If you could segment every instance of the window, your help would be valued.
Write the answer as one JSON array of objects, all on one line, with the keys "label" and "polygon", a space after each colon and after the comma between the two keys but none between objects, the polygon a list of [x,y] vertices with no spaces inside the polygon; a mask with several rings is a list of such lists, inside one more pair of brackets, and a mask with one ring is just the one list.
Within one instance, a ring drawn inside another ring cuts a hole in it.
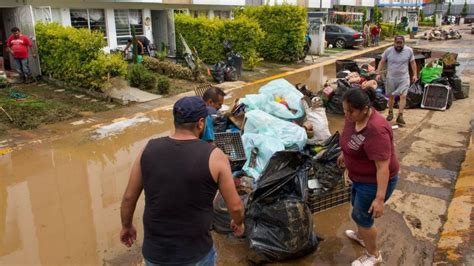
[{"label": "window", "polygon": [[75,28],[83,28],[88,29],[92,31],[98,31],[104,33],[106,36],[106,28],[104,10],[100,9],[70,9],[71,22],[71,26]]},{"label": "window", "polygon": [[132,33],[131,30],[133,25],[135,27],[135,31],[137,36],[144,34],[143,21],[142,14],[142,10],[138,10],[134,9],[135,10],[114,10],[115,15],[115,19],[117,40],[117,45],[122,45],[126,44],[128,39],[132,37]]},{"label": "window", "polygon": [[230,11],[219,11],[215,10],[214,12],[214,16],[222,19],[229,19],[230,17]]}]

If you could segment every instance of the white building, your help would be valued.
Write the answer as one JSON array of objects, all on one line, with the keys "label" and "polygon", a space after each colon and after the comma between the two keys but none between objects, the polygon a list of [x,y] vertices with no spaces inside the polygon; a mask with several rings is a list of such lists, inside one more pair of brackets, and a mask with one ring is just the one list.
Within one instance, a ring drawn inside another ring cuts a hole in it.
[{"label": "white building", "polygon": [[409,11],[416,11],[417,7],[421,8],[423,5],[423,0],[378,0],[378,5],[382,11],[383,17],[383,21],[388,22],[394,22],[396,19],[399,23],[402,17],[407,17]]}]

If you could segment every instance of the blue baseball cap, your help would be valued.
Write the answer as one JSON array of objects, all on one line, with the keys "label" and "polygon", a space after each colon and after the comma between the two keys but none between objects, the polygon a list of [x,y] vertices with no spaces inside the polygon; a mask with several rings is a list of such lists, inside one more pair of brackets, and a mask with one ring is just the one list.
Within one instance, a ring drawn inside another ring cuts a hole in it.
[{"label": "blue baseball cap", "polygon": [[199,121],[199,119],[204,118],[208,116],[208,111],[205,103],[201,97],[195,96],[189,97],[184,97],[180,99],[174,104],[173,111],[174,121],[181,124],[184,123],[191,123]]}]

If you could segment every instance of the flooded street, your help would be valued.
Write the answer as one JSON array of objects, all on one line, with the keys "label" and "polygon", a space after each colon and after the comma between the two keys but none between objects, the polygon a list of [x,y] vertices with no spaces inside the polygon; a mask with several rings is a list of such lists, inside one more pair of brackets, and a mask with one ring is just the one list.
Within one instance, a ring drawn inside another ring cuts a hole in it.
[{"label": "flooded street", "polygon": [[[142,263],[140,245],[143,232],[142,227],[143,197],[139,201],[134,220],[140,235],[137,244],[129,250],[119,242],[118,236],[121,228],[119,212],[121,198],[127,183],[131,165],[136,156],[150,139],[171,134],[172,125],[171,111],[167,110],[153,112],[127,121],[118,121],[96,129],[88,134],[78,132],[57,140],[27,146],[0,157],[1,182],[0,187],[0,233],[0,264],[5,265],[21,264],[34,265],[62,265],[66,264],[97,265],[138,264]],[[334,65],[291,76],[287,79],[294,83],[303,82],[315,90],[322,80],[335,75]],[[260,85],[232,91],[226,99],[226,103],[230,104],[234,98],[250,93],[256,93]],[[342,126],[341,116],[330,117],[331,131],[339,130]],[[322,229],[324,223],[317,222]]]},{"label": "flooded street", "polygon": [[[150,139],[171,134],[172,125],[171,113],[169,108],[138,115],[133,119],[118,120],[86,132],[78,131],[54,140],[28,145],[0,157],[0,265],[133,265],[142,264],[141,245],[143,238],[143,193],[135,212],[134,223],[138,232],[137,244],[128,249],[119,242],[120,222],[120,203],[134,159]],[[453,184],[463,158],[470,128],[469,122],[472,118],[472,97],[455,103],[446,113],[419,109],[409,110],[406,118],[408,127],[394,131],[402,169],[402,179],[382,218],[377,220],[376,225],[381,228],[380,237],[387,265],[427,265],[431,263],[432,254],[452,192]],[[315,252],[303,258],[273,265],[334,265],[347,264],[362,253],[363,249],[350,241],[343,234],[345,229],[354,228],[349,215],[349,204],[314,215],[315,231],[323,240]],[[246,265],[246,242],[221,235],[213,234],[218,253],[218,265]],[[335,77],[335,65],[330,65],[284,77],[292,83],[305,83],[313,90],[319,90],[321,85],[326,79]],[[462,69],[468,70],[473,61],[473,41],[463,39]],[[231,91],[225,101],[228,106],[237,98],[249,93],[256,93],[263,83]],[[331,133],[343,127],[343,116],[328,115]]]}]

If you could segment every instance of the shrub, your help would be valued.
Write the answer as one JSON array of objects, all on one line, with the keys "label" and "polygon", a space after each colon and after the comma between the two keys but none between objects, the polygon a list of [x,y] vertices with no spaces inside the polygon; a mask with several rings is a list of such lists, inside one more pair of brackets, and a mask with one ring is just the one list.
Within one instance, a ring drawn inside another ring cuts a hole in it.
[{"label": "shrub", "polygon": [[95,90],[102,90],[105,84],[104,80],[110,77],[126,75],[126,63],[117,56],[105,55],[101,49],[106,45],[103,34],[99,32],[92,32],[86,29],[77,29],[70,27],[65,27],[55,23],[38,23],[36,26],[36,32],[38,48],[43,73],[50,75],[54,78],[65,81],[70,84]]},{"label": "shrub", "polygon": [[[259,25],[255,20],[242,16],[232,20],[222,20],[217,18],[211,19],[204,17],[194,18],[190,16],[182,14],[177,14],[175,19],[177,36],[181,33],[191,49],[196,48],[201,60],[207,63],[212,64],[225,59],[223,44],[224,39],[232,41],[234,50],[242,54],[245,60],[251,60],[255,61],[258,57],[256,50],[263,38],[264,34]],[[182,45],[180,39],[177,43],[178,51],[182,51]]]},{"label": "shrub", "polygon": [[157,85],[157,89],[160,95],[161,94],[168,94],[170,90],[170,81],[168,77],[162,75],[158,77]]},{"label": "shrub", "polygon": [[244,65],[244,69],[247,70],[254,70],[258,63],[264,59],[259,57],[258,58],[258,53],[254,50],[250,50],[249,53],[248,57],[245,58]]},{"label": "shrub", "polygon": [[159,74],[165,75],[171,78],[174,78],[190,80],[194,80],[192,71],[188,68],[172,62],[168,61],[161,61],[158,59],[150,57],[144,57],[142,64],[146,69],[150,70]]},{"label": "shrub", "polygon": [[420,26],[428,27],[432,27],[434,26],[434,22],[430,21],[426,21],[422,22],[418,22],[418,26],[422,27]]},{"label": "shrub", "polygon": [[307,29],[306,20],[306,9],[300,6],[296,6],[287,4],[271,6],[267,5],[246,7],[243,11],[237,13],[238,17],[244,15],[257,21],[266,36],[257,50],[265,59],[270,60],[288,62],[296,61],[302,57],[305,40],[305,34]]},{"label": "shrub", "polygon": [[128,78],[131,86],[144,90],[155,90],[157,87],[157,76],[144,67],[143,65],[139,64],[132,64],[129,70]]},{"label": "shrub", "polygon": [[179,36],[182,35],[191,49],[195,48],[198,52],[201,59],[205,62],[210,63],[214,63],[221,60],[223,57],[224,52],[222,44],[221,29],[223,28],[224,22],[219,19],[211,19],[204,17],[200,17],[194,18],[188,15],[182,14],[177,14],[175,19],[177,42],[177,49],[180,53],[182,50],[181,40]]},{"label": "shrub", "polygon": [[393,24],[385,23],[381,23],[381,38],[384,39],[393,37],[394,26]]}]

